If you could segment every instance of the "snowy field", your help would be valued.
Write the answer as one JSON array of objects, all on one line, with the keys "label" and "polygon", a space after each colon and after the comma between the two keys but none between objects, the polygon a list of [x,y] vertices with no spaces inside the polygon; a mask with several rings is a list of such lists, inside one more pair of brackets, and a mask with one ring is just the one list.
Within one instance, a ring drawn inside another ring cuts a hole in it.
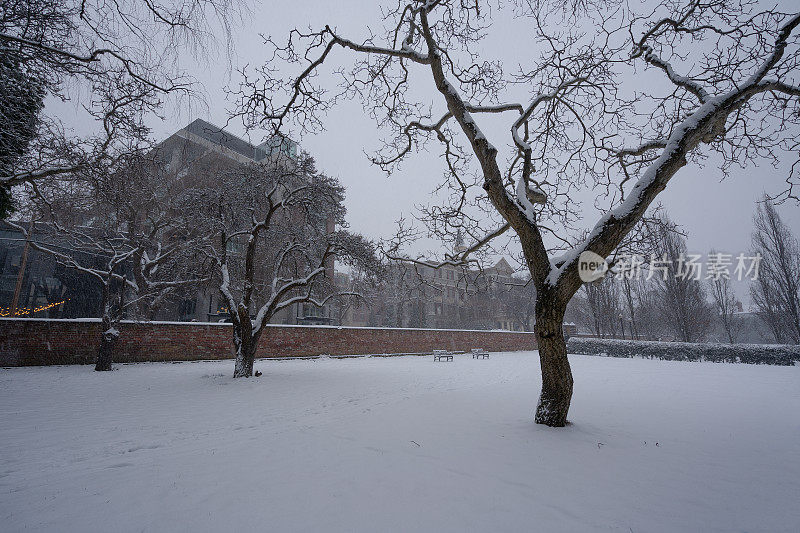
[{"label": "snowy field", "polygon": [[263,377],[233,381],[233,361],[170,364],[153,363],[122,366],[114,373],[94,373],[90,367],[55,367],[0,370],[0,531],[88,532],[93,531],[621,531],[626,532],[725,531],[800,532],[800,367],[777,367],[571,356],[577,385],[568,428],[552,429],[532,424],[539,379],[537,353],[493,354],[486,362],[459,355],[453,363],[434,363],[429,356],[338,360],[257,361]]}]

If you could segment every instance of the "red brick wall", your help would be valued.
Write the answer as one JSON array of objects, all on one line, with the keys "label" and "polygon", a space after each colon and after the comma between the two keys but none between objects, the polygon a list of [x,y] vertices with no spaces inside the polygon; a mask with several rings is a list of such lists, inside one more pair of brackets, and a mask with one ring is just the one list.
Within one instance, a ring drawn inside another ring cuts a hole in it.
[{"label": "red brick wall", "polygon": [[[331,327],[321,326],[270,326],[265,331],[260,341],[257,357],[297,357],[324,354],[336,355],[418,353],[439,349],[468,351],[472,348],[482,348],[492,351],[514,351],[536,349],[534,333],[487,331]],[[0,319],[0,366],[13,366],[94,363],[99,344],[100,321],[17,319]],[[181,361],[232,358],[232,325],[164,322],[143,323],[125,322],[120,325],[121,333],[115,356],[115,362],[166,361]]]}]

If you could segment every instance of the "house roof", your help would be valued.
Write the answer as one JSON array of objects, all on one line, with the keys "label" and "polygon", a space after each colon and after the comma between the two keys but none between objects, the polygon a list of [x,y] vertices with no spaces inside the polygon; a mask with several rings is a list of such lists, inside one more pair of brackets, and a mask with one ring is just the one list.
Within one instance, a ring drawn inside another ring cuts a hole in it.
[{"label": "house roof", "polygon": [[503,256],[492,268],[497,271],[505,273],[509,275],[515,271],[509,264]]}]

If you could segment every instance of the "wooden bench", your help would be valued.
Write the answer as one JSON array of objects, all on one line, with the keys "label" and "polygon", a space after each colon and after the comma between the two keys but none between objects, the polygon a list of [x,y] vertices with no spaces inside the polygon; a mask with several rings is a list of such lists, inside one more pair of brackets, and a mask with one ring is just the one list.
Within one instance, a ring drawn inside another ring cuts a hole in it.
[{"label": "wooden bench", "polygon": [[446,350],[433,350],[433,355],[434,361],[446,361],[453,362],[453,355]]},{"label": "wooden bench", "polygon": [[481,349],[473,348],[471,351],[473,359],[488,359],[489,357],[489,352],[483,349]]}]

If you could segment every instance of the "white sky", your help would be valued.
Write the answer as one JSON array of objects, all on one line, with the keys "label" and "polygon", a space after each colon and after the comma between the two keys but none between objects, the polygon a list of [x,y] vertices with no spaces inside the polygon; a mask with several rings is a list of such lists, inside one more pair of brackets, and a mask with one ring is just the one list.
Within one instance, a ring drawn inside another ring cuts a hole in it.
[{"label": "white sky", "polygon": [[[326,131],[299,139],[301,146],[315,157],[321,170],[340,179],[347,189],[348,219],[353,230],[374,238],[387,237],[392,233],[396,218],[412,213],[415,205],[430,201],[432,189],[439,180],[442,168],[438,152],[418,154],[408,159],[401,170],[390,177],[370,164],[364,152],[376,148],[378,131],[359,103],[350,101],[342,104],[327,115]],[[745,171],[738,171],[720,183],[721,173],[710,165],[702,170],[690,165],[680,171],[659,198],[673,218],[687,230],[689,250],[704,254],[711,248],[735,254],[748,251],[755,201],[764,190],[776,192],[783,183],[790,160],[783,169],[752,165]],[[292,27],[317,29],[327,24],[357,42],[367,35],[367,25],[380,31],[378,3],[354,0],[273,2],[255,5],[234,28],[232,66],[260,66],[266,54],[259,33],[284,41]],[[227,120],[224,86],[238,81],[224,52],[218,52],[203,60],[186,59],[186,68],[204,87],[206,104],[200,105],[183,102],[169,104],[164,120],[153,120],[150,124],[156,139],[164,138],[198,117],[219,125]],[[483,47],[488,56],[503,56],[511,47],[525,51],[516,41],[525,39],[524,27],[503,23]],[[492,144],[501,146],[510,142],[507,123],[484,123],[479,117],[478,121]],[[800,206],[787,204],[778,209],[795,234],[800,235]],[[596,210],[586,212],[585,226],[590,229],[597,220]],[[423,87],[430,92],[432,101],[437,97],[428,76]],[[740,299],[747,301],[746,287],[739,287]],[[242,129],[233,124],[229,129],[235,134],[243,134]],[[337,57],[346,57],[345,53],[337,49]]]}]

